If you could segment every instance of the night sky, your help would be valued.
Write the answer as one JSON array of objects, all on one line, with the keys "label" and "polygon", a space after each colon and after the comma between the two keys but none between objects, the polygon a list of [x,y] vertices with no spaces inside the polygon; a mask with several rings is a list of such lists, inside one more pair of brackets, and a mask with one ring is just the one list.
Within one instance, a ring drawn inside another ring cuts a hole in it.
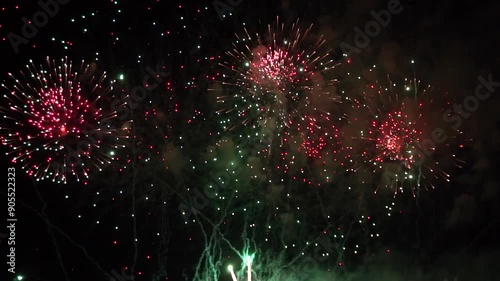
[{"label": "night sky", "polygon": [[[0,5],[0,150],[6,227],[15,219],[15,233],[7,227],[0,231],[1,251],[4,261],[0,280],[55,281],[84,280],[191,281],[247,280],[247,266],[252,268],[252,281],[340,280],[345,281],[378,280],[391,281],[500,280],[498,268],[500,223],[500,179],[498,175],[500,139],[499,96],[500,83],[497,26],[500,3],[495,1],[408,0],[260,1],[238,0],[190,1],[5,0]],[[15,271],[8,260],[15,246]],[[228,265],[234,266],[236,280],[232,280]],[[7,196],[16,208],[9,210]]]}]

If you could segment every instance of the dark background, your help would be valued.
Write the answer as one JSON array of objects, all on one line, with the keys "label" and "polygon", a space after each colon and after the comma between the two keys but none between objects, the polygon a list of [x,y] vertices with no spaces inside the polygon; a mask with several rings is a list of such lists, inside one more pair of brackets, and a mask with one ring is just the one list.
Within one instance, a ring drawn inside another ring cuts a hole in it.
[{"label": "dark background", "polygon": [[[168,117],[157,122],[171,122],[165,128],[169,135],[185,136],[184,153],[189,158],[196,153],[196,147],[205,146],[216,138],[206,138],[205,131],[215,127],[207,91],[212,76],[217,73],[219,57],[230,48],[235,33],[241,34],[244,22],[250,30],[261,31],[279,15],[282,22],[289,23],[299,18],[302,22],[315,24],[314,34],[322,33],[333,48],[343,41],[352,44],[355,26],[363,27],[371,18],[368,12],[386,7],[386,1],[243,1],[222,22],[210,1],[175,2],[165,1],[85,1],[71,0],[26,44],[21,45],[16,55],[6,36],[11,32],[21,35],[22,17],[31,18],[40,6],[26,1],[2,1],[0,13],[0,80],[6,80],[8,72],[18,73],[31,59],[42,63],[47,55],[54,58],[66,56],[75,61],[95,61],[113,80],[123,73],[126,78],[121,86],[128,88],[140,84],[146,65],[155,68],[159,62],[170,74],[158,95],[149,97],[153,102],[138,109],[138,115],[154,108],[162,109]],[[177,207],[179,200],[174,194],[148,190],[148,186],[166,182],[175,188],[184,176],[195,182],[204,175],[179,173],[175,176],[158,172],[155,178],[144,175],[136,184],[138,191],[131,197],[127,174],[139,168],[131,167],[123,174],[112,168],[94,176],[85,187],[80,182],[63,185],[33,181],[24,174],[19,166],[15,166],[17,186],[16,271],[27,280],[108,280],[111,270],[130,269],[134,255],[132,206],[136,206],[137,227],[140,239],[135,270],[136,280],[183,280],[183,273],[191,274],[202,244],[190,240],[197,232],[184,226]],[[384,242],[377,249],[391,248],[395,254],[386,261],[396,267],[396,261],[414,263],[422,272],[439,271],[444,267],[450,279],[457,275],[460,281],[485,271],[484,280],[498,280],[499,273],[494,264],[498,257],[498,236],[500,228],[499,181],[497,169],[499,141],[498,95],[496,91],[464,124],[463,128],[473,139],[462,156],[466,161],[465,168],[453,170],[451,183],[439,186],[417,206],[413,198],[407,198],[406,215],[382,224]],[[495,82],[499,63],[497,27],[498,1],[401,1],[404,8],[376,38],[353,59],[368,67],[374,64],[388,66],[409,58],[415,59],[419,65],[417,72],[420,79],[451,93],[460,100],[474,91],[478,76],[492,74]],[[200,110],[202,118],[189,128],[184,121],[192,118],[195,109]],[[141,116],[143,133],[156,127]],[[2,168],[5,182],[9,158],[2,156]],[[159,164],[154,162],[143,168],[155,172]],[[14,276],[1,273],[1,280],[12,280]],[[421,218],[417,238],[414,221]],[[6,251],[6,242],[2,240],[2,256]],[[161,143],[161,139],[146,140],[153,144]],[[129,157],[130,152],[125,151],[122,159]],[[46,219],[55,227],[47,228]]]}]

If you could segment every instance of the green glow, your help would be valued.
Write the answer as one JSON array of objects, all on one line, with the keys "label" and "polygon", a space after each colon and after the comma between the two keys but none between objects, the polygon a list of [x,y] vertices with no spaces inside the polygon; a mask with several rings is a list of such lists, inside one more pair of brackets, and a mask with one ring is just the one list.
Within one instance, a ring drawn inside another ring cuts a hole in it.
[{"label": "green glow", "polygon": [[248,264],[252,263],[253,258],[251,256],[247,256],[245,259],[246,263]]}]

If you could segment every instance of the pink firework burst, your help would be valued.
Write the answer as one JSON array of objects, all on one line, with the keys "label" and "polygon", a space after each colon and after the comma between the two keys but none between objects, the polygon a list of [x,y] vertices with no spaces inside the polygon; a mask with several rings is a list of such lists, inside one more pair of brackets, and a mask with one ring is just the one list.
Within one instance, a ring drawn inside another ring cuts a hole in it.
[{"label": "pink firework burst", "polygon": [[[126,129],[120,129],[126,121],[117,119],[116,110],[127,105],[124,101],[112,95],[112,86],[105,84],[106,78],[105,73],[96,76],[96,64],[84,65],[83,61],[78,71],[74,71],[71,61],[63,58],[59,64],[47,58],[46,69],[42,66],[37,67],[31,62],[18,78],[9,73],[11,82],[1,86],[9,91],[4,96],[4,102],[0,109],[3,114],[0,137],[1,143],[9,148],[7,155],[12,157],[12,162],[21,164],[28,174],[38,180],[45,179],[66,183],[69,175],[75,176],[77,180],[88,179],[91,169],[99,169],[112,160],[116,149],[123,146],[122,139],[127,137]],[[118,102],[111,103],[112,98]]]},{"label": "pink firework burst", "polygon": [[283,139],[284,143],[281,149],[281,156],[275,168],[293,180],[317,186],[330,182],[335,176],[340,165],[339,152],[341,145],[340,131],[328,115],[321,114],[316,117],[309,116],[300,122],[295,123],[296,126],[292,129],[285,131]]},{"label": "pink firework burst", "polygon": [[250,70],[247,72],[248,78],[251,83],[250,91],[255,92],[261,91],[271,94],[286,94],[290,89],[300,82],[299,70],[292,56],[287,51],[270,49],[261,51],[257,50],[254,61],[251,64]]},{"label": "pink firework burst", "polygon": [[405,168],[410,169],[421,155],[416,155],[412,153],[416,151],[423,136],[423,132],[418,129],[415,122],[412,122],[409,116],[401,111],[396,111],[392,112],[388,112],[381,122],[373,121],[371,127],[368,132],[368,136],[374,136],[373,140],[376,146],[378,154],[374,157],[373,162],[378,163],[382,163],[388,161],[399,161]]},{"label": "pink firework burst", "polygon": [[236,40],[233,44],[233,49],[226,53],[226,60],[221,64],[223,70],[218,79],[222,87],[218,95],[220,122],[225,131],[229,131],[239,127],[244,132],[236,142],[264,147],[261,154],[266,160],[267,170],[273,171],[273,178],[281,182],[283,174],[288,174],[298,180],[308,178],[307,166],[312,162],[325,156],[326,151],[334,151],[331,146],[339,140],[330,139],[335,135],[334,130],[329,131],[333,126],[331,120],[338,113],[331,110],[339,101],[335,93],[335,79],[332,71],[338,64],[331,56],[331,52],[322,36],[313,36],[312,25],[302,29],[298,21],[292,24],[289,30],[278,19],[275,24],[268,26],[265,34],[251,33],[245,27],[243,36],[236,36]]},{"label": "pink firework burst", "polygon": [[290,32],[286,33],[284,25],[277,22],[273,25],[269,25],[267,34],[263,35],[259,34],[251,35],[245,27],[245,36],[238,36],[232,50],[226,53],[228,60],[220,64],[230,72],[222,75],[221,83],[226,87],[218,99],[222,106],[221,112],[225,113],[224,128],[231,129],[238,124],[270,128],[276,133],[286,127],[293,127],[293,123],[310,113],[320,111],[320,107],[312,101],[322,99],[324,104],[329,100],[335,100],[332,84],[336,81],[329,76],[327,72],[339,64],[330,57],[330,51],[326,46],[325,40],[320,36],[312,42],[310,33],[313,25],[301,30],[297,21],[292,26]]}]

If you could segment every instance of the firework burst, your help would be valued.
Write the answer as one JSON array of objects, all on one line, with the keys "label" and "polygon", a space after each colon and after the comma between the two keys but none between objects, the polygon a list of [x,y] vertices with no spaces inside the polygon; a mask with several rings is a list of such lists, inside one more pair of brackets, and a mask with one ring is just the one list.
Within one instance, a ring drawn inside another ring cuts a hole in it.
[{"label": "firework burst", "polygon": [[[322,37],[311,36],[312,25],[302,30],[297,20],[288,30],[278,19],[275,24],[269,25],[265,34],[252,34],[244,28],[244,36],[237,36],[232,49],[227,54],[227,60],[221,64],[225,73],[221,75],[222,93],[217,97],[221,108],[218,112],[221,116],[221,125],[227,132],[242,126],[247,133],[241,135],[242,140],[236,140],[237,143],[246,143],[253,147],[259,146],[269,171],[281,170],[283,173],[296,172],[305,176],[303,168],[311,158],[320,158],[324,150],[332,150],[327,146],[338,141],[331,141],[331,136],[335,135],[335,127],[331,131],[327,131],[332,125],[330,120],[336,117],[331,111],[332,105],[338,102],[335,92],[335,79],[331,78],[333,68],[339,64],[331,58],[331,53]],[[281,177],[281,175],[268,175],[268,177]]]},{"label": "firework burst", "polygon": [[334,99],[328,88],[335,81],[324,76],[327,71],[332,69],[337,65],[330,57],[330,51],[326,49],[325,40],[321,37],[316,41],[309,43],[311,27],[302,30],[297,22],[293,24],[289,33],[285,34],[284,24],[280,24],[278,20],[274,26],[269,25],[267,35],[256,34],[252,36],[245,28],[245,36],[238,36],[231,51],[227,52],[228,61],[220,64],[230,72],[223,76],[223,84],[227,86],[230,94],[220,96],[218,101],[224,105],[222,111],[230,120],[226,120],[225,128],[230,130],[235,127],[237,122],[243,125],[253,125],[274,131],[280,131],[285,127],[292,127],[295,121],[305,117],[307,112],[313,112],[320,110],[312,99]]},{"label": "firework burst", "polygon": [[125,122],[117,120],[116,110],[127,105],[123,100],[112,96],[112,86],[105,84],[106,78],[105,73],[96,76],[96,64],[84,65],[83,61],[78,70],[74,72],[72,63],[66,57],[59,64],[47,57],[46,67],[41,65],[37,67],[31,62],[18,78],[9,73],[11,81],[1,86],[9,91],[4,96],[4,101],[0,109],[3,114],[0,137],[1,143],[11,150],[6,154],[11,157],[13,163],[20,163],[27,174],[38,180],[51,179],[55,182],[67,182],[69,174],[75,176],[77,180],[87,179],[92,168],[101,170],[102,166],[110,162],[114,157],[115,150],[123,145],[120,140],[127,137]]},{"label": "firework burst", "polygon": [[341,142],[340,131],[336,126],[330,116],[322,114],[316,117],[312,117],[305,118],[302,122],[298,122],[294,130],[285,131],[284,139],[286,146],[282,147],[279,161],[276,163],[275,170],[281,171],[283,175],[287,175],[291,179],[311,185],[320,185],[326,182],[330,182],[334,176],[336,170],[341,161],[338,157],[338,152],[342,146]]},{"label": "firework burst", "polygon": [[[378,178],[380,183],[376,187],[376,191],[381,187],[390,187],[395,193],[404,191],[405,182],[410,187],[414,195],[422,186],[434,188],[434,182],[450,181],[450,176],[444,171],[450,163],[457,164],[461,162],[455,157],[455,146],[457,137],[462,132],[451,132],[441,123],[443,109],[448,103],[446,94],[435,90],[430,86],[422,86],[417,79],[406,79],[397,83],[388,76],[387,83],[378,82],[370,83],[363,92],[363,97],[359,99],[353,97],[353,112],[350,117],[350,123],[347,130],[346,136],[353,145],[345,148],[355,165],[352,171],[371,174],[370,178]],[[441,140],[447,135],[447,141],[436,141],[436,137]]]}]

